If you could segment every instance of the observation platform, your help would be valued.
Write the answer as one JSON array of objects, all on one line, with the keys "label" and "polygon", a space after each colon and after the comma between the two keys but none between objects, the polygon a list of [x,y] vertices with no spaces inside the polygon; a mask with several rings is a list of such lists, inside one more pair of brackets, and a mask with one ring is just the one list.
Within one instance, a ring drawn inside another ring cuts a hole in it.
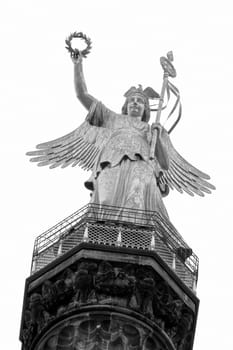
[{"label": "observation platform", "polygon": [[67,253],[80,244],[84,242],[98,246],[120,247],[135,250],[150,251],[158,255],[189,289],[195,293],[198,276],[198,257],[194,254],[192,250],[185,242],[170,221],[162,216],[157,212],[135,210],[124,208],[92,204],[88,204],[77,211],[65,219],[36,238],[34,248],[32,260],[31,275],[40,270],[58,258]]}]

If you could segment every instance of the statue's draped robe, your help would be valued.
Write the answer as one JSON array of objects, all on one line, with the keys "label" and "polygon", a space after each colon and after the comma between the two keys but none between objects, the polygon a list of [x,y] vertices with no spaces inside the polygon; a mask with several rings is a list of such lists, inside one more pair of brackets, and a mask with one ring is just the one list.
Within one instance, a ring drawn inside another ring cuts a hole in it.
[{"label": "statue's draped robe", "polygon": [[[93,189],[91,203],[114,206],[122,208],[151,211],[157,211],[164,216],[168,217],[157,182],[157,178],[159,170],[157,159],[149,161],[151,132],[149,124],[127,115],[117,114],[106,108],[102,103],[99,102],[91,108],[86,120],[92,125],[99,126],[110,129],[111,133],[109,139],[101,151],[95,165],[91,178],[86,182],[86,186]],[[124,209],[120,209],[122,214]]]}]

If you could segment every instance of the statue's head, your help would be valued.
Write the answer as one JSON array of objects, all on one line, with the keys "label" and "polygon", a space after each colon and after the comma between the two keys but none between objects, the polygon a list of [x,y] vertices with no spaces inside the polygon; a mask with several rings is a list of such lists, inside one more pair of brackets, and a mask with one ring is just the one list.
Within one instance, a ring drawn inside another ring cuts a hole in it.
[{"label": "statue's head", "polygon": [[127,98],[122,108],[122,113],[125,114],[130,115],[133,117],[141,117],[141,121],[149,122],[150,116],[150,111],[149,98],[159,98],[159,96],[153,89],[149,87],[144,90],[143,90],[141,85],[140,84],[138,88],[134,87],[132,87],[123,95]]}]

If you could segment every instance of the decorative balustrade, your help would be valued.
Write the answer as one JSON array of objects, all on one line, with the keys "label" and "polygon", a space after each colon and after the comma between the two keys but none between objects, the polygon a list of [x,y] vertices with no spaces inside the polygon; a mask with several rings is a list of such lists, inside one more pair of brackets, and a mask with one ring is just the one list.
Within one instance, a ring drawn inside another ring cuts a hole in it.
[{"label": "decorative balustrade", "polygon": [[196,286],[198,274],[198,259],[171,223],[157,212],[142,211],[116,207],[88,204],[44,233],[37,237],[34,248],[32,263],[32,273],[34,273],[78,245],[83,242],[87,242],[94,245],[99,245],[112,246],[151,251],[155,251],[188,287],[194,291]]}]

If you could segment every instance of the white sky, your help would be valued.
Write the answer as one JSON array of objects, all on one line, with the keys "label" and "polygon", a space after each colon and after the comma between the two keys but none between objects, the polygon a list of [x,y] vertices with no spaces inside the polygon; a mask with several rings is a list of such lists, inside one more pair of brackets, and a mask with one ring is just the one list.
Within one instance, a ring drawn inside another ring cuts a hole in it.
[{"label": "white sky", "polygon": [[114,1],[107,0],[45,1],[8,1],[2,3],[0,10],[1,55],[0,75],[1,117],[3,124],[1,128],[1,173],[2,225],[0,262],[1,270],[1,330],[0,349],[21,349],[18,339],[25,278],[29,275],[33,245],[35,237],[84,205],[89,201],[89,195],[82,184],[89,175],[77,167],[52,170],[37,167],[28,161],[25,152],[33,149],[36,144],[62,136],[77,127],[84,119],[86,113],[75,96],[73,85],[73,67],[63,40],[73,31],[82,31],[92,38],[94,48],[84,63],[84,68],[89,92],[115,111],[120,111],[123,101],[122,95],[129,87],[140,83],[160,91],[162,80],[162,72],[158,58],[173,49],[178,77],[173,81],[180,91],[183,105],[183,116],[178,126],[172,134],[172,141],[176,148],[189,162],[211,175],[211,180],[218,188],[213,194],[202,198],[193,198],[172,191],[165,202],[172,222],[200,259],[200,273],[197,293],[201,301],[194,350],[211,349],[233,349],[232,326],[232,299],[233,293],[232,270],[233,241],[232,236],[232,187],[230,183],[232,175],[232,102],[233,53],[232,44],[233,23],[231,1],[158,1],[154,0]]}]

